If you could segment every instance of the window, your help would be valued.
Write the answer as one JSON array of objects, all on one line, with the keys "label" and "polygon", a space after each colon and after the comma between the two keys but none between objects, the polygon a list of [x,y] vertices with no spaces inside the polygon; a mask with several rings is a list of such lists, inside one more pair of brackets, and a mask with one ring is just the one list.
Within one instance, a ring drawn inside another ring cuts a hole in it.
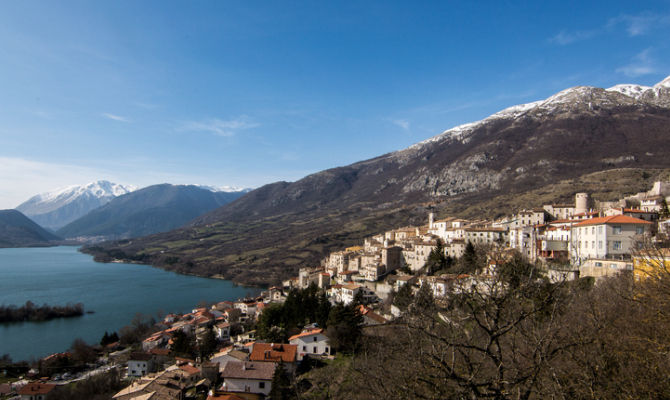
[{"label": "window", "polygon": [[621,250],[622,246],[621,245],[621,241],[613,241],[613,250]]},{"label": "window", "polygon": [[265,382],[259,382],[259,389],[264,389],[265,387]]},{"label": "window", "polygon": [[598,229],[598,234],[602,234],[603,232],[603,226],[599,226]]},{"label": "window", "polygon": [[602,249],[603,245],[603,242],[602,241],[598,241],[598,249]]},{"label": "window", "polygon": [[617,268],[616,264],[612,263],[611,262],[610,267],[611,269],[615,269]]},{"label": "window", "polygon": [[316,354],[317,352],[317,348],[315,345],[313,348],[313,353]]},{"label": "window", "polygon": [[595,262],[595,266],[598,267],[602,267],[602,262]]},{"label": "window", "polygon": [[317,342],[317,337],[316,336],[312,339],[315,339],[312,341]]},{"label": "window", "polygon": [[595,234],[595,227],[592,227],[592,232],[590,233]]},{"label": "window", "polygon": [[622,227],[619,225],[613,225],[612,228],[613,234],[617,235],[622,233]]},{"label": "window", "polygon": [[306,346],[303,346],[303,351],[306,351]]},{"label": "window", "polygon": [[644,234],[644,227],[640,226],[637,226],[636,229],[636,233],[637,235],[641,235]]},{"label": "window", "polygon": [[592,245],[591,248],[594,249],[595,249],[595,241],[592,241]]}]

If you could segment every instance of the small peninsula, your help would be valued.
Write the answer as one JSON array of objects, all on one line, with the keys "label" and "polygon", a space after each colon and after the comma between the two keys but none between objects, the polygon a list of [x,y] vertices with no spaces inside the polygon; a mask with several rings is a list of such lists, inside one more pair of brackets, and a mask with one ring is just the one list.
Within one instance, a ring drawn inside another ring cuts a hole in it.
[{"label": "small peninsula", "polygon": [[24,305],[18,307],[15,305],[0,305],[0,323],[17,322],[32,321],[30,322],[45,321],[58,318],[65,318],[82,316],[84,313],[84,307],[82,303],[72,304],[68,304],[64,306],[52,306],[45,304],[38,306],[28,300]]}]

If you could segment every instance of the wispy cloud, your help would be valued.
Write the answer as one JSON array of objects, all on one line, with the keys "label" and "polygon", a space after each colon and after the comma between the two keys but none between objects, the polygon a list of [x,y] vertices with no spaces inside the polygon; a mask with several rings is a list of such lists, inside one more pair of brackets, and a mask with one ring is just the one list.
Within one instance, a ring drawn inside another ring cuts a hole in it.
[{"label": "wispy cloud", "polygon": [[580,31],[568,32],[564,30],[556,35],[549,39],[549,42],[554,43],[560,45],[567,45],[576,42],[589,39],[595,36],[599,33],[598,30],[592,30]]},{"label": "wispy cloud", "polygon": [[630,63],[616,69],[616,72],[621,73],[629,77],[636,77],[655,73],[656,69],[654,65],[654,60],[650,54],[652,49],[648,48],[634,56]]},{"label": "wispy cloud", "polygon": [[615,31],[623,27],[627,35],[632,37],[644,35],[653,29],[663,26],[670,25],[670,14],[656,14],[649,12],[644,12],[636,15],[630,15],[624,14],[614,18],[609,19],[605,25],[589,30],[579,30],[571,31],[563,30],[559,33],[548,39],[549,42],[560,45],[568,45],[577,42],[590,39],[597,36]]},{"label": "wispy cloud", "polygon": [[390,121],[397,126],[401,128],[406,131],[409,131],[410,129],[410,121],[409,121],[405,119],[395,119]]},{"label": "wispy cloud", "polygon": [[239,131],[258,127],[260,124],[252,120],[247,115],[241,115],[243,116],[228,120],[223,120],[215,118],[202,121],[189,121],[182,124],[178,129],[186,131],[205,132],[212,133],[219,136],[228,137],[235,135]]},{"label": "wispy cloud", "polygon": [[629,36],[639,36],[647,33],[654,28],[660,26],[670,24],[670,15],[656,14],[647,12],[637,15],[621,15],[615,18],[610,19],[607,25],[608,28],[613,28],[621,25],[625,27],[625,29]]},{"label": "wispy cloud", "polygon": [[107,113],[102,113],[101,115],[106,118],[109,119],[116,121],[123,122],[131,122],[128,118],[121,116],[113,114]]}]

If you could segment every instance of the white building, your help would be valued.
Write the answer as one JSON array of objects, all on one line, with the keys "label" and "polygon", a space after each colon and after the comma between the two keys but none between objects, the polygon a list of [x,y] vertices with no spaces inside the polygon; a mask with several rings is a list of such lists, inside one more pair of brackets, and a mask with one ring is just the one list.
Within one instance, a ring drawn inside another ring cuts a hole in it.
[{"label": "white building", "polygon": [[230,392],[253,393],[262,394],[266,396],[270,394],[272,378],[277,364],[270,362],[241,362],[231,361],[226,364],[221,374],[224,381],[222,388],[223,391]]},{"label": "white building", "polygon": [[153,371],[153,357],[149,354],[137,352],[131,353],[131,354],[127,364],[128,366],[128,370],[127,375],[133,377],[140,377],[144,376]]},{"label": "white building", "polygon": [[329,292],[332,299],[336,302],[341,302],[346,305],[351,303],[359,292],[362,293],[363,301],[367,303],[377,300],[376,294],[369,288],[356,284],[350,283],[351,284],[337,285],[332,286]]},{"label": "white building", "polygon": [[231,325],[227,322],[220,322],[214,326],[214,332],[217,339],[221,341],[226,341],[230,340],[230,331]]},{"label": "white building", "polygon": [[623,215],[594,218],[580,222],[572,226],[571,233],[571,244],[570,255],[572,260],[580,264],[589,258],[598,259],[606,259],[616,257],[629,256],[636,243],[650,234],[652,223],[639,219]]},{"label": "white building", "polygon": [[323,332],[323,329],[319,328],[305,329],[300,333],[289,338],[290,344],[297,346],[298,355],[297,356],[298,361],[302,360],[307,355],[323,355],[321,354],[330,355],[330,346],[327,338]]}]

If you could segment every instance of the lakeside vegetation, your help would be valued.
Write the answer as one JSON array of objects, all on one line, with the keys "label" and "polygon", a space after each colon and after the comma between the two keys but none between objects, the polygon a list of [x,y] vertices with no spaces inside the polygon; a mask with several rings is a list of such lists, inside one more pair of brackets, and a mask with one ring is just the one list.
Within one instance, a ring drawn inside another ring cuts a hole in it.
[{"label": "lakeside vegetation", "polygon": [[19,322],[29,321],[34,322],[41,321],[45,321],[58,318],[66,318],[82,316],[84,313],[84,307],[82,303],[70,304],[63,306],[52,306],[45,304],[38,306],[28,300],[25,304],[19,307],[15,305],[0,305],[0,323]]}]

